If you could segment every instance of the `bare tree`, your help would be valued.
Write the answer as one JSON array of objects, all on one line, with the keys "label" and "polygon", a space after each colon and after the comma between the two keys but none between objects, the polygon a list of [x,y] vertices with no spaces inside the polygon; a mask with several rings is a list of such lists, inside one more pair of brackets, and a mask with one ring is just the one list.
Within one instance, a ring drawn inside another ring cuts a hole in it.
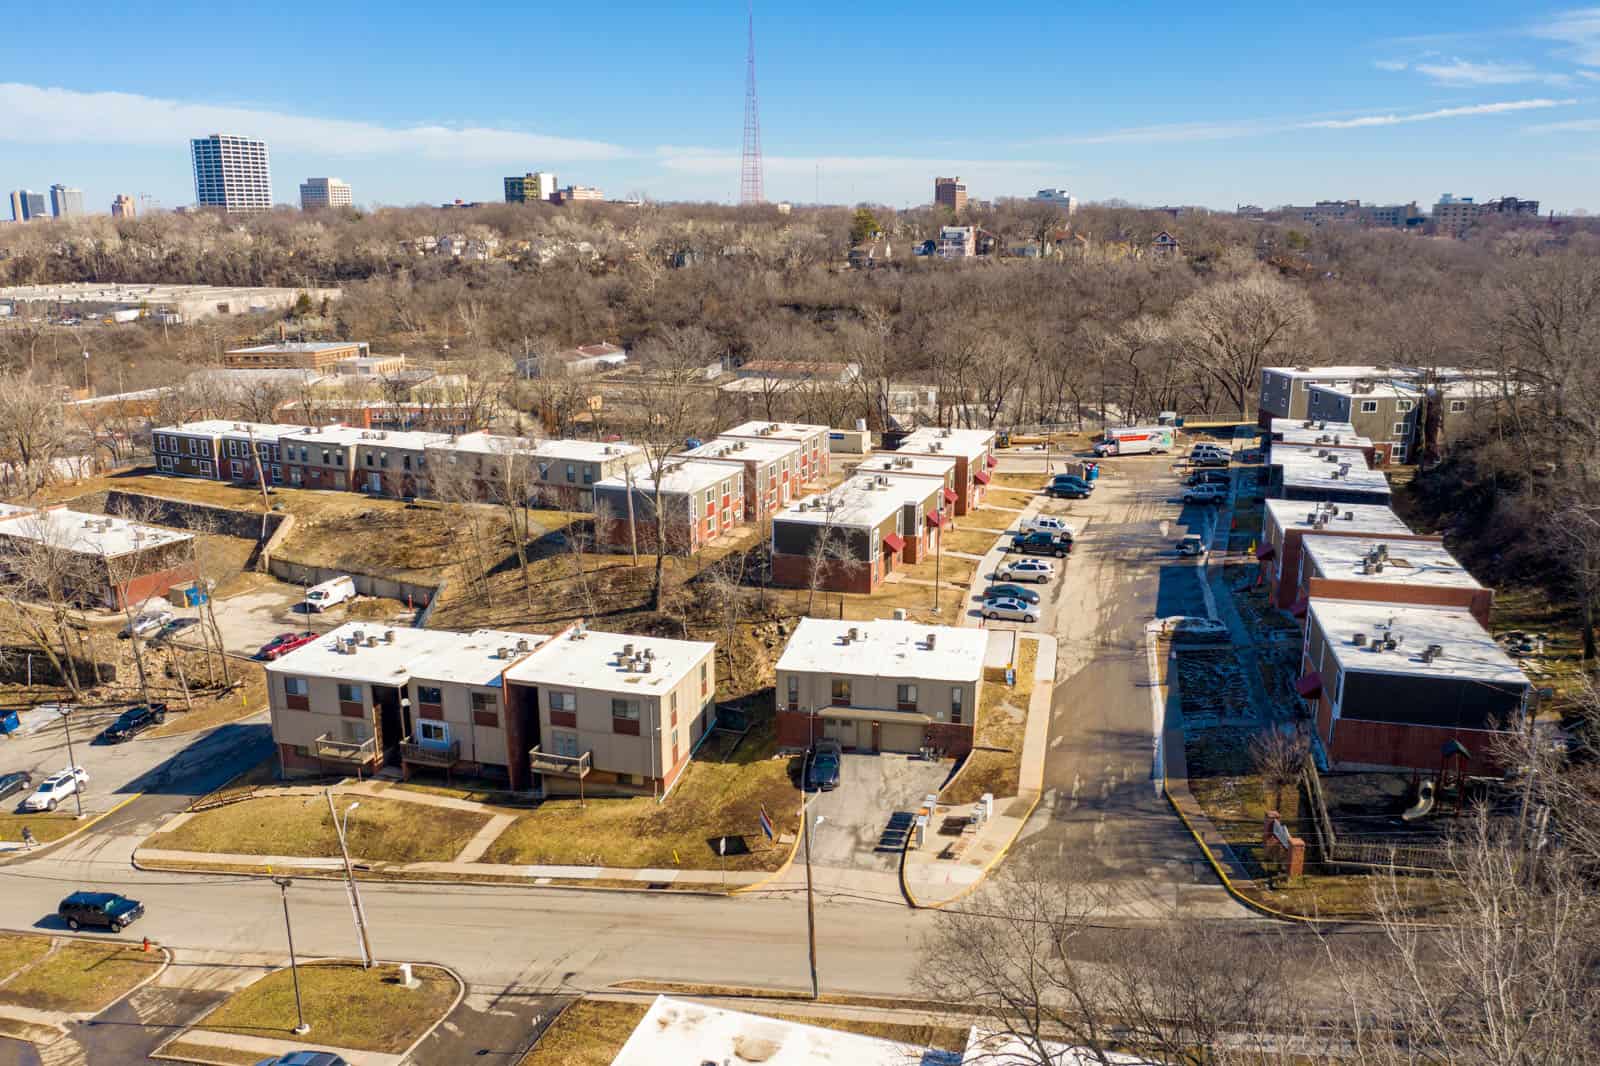
[{"label": "bare tree", "polygon": [[1250,740],[1249,753],[1252,766],[1261,779],[1263,790],[1270,799],[1273,810],[1282,811],[1284,790],[1296,784],[1303,770],[1305,757],[1309,749],[1308,740],[1302,732],[1269,725]]},{"label": "bare tree", "polygon": [[1171,335],[1195,374],[1218,382],[1242,416],[1248,413],[1249,396],[1258,383],[1260,370],[1268,358],[1298,352],[1315,317],[1310,303],[1301,291],[1269,275],[1257,274],[1212,285],[1189,296],[1176,307],[1170,322]]},{"label": "bare tree", "polygon": [[10,474],[10,490],[19,495],[30,495],[49,482],[54,474],[56,460],[64,454],[69,438],[69,427],[55,390],[28,374],[10,374],[0,378],[0,461]]}]

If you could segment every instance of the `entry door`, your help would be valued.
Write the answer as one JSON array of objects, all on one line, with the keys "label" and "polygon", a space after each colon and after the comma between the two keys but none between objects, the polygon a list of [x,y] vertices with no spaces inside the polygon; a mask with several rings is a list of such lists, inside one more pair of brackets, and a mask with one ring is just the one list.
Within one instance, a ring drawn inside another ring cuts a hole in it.
[{"label": "entry door", "polygon": [[377,472],[370,472],[368,475],[368,488],[370,492],[377,494],[382,492],[382,480],[381,475]]}]

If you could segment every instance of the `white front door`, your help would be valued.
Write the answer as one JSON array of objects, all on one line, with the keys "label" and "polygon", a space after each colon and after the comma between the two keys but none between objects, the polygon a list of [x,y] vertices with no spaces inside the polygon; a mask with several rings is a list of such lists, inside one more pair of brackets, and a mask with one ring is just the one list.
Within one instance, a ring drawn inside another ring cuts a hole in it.
[{"label": "white front door", "polygon": [[370,472],[368,475],[368,487],[369,491],[375,494],[381,493],[383,488],[381,476],[378,472]]}]

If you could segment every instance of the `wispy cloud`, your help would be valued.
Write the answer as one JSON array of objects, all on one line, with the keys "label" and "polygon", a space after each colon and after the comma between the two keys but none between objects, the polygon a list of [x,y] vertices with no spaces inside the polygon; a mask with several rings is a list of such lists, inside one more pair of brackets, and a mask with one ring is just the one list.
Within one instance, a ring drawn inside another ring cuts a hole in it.
[{"label": "wispy cloud", "polygon": [[1577,99],[1529,99],[1441,109],[1407,114],[1392,114],[1371,115],[1345,119],[1322,120],[1303,123],[1296,128],[1309,129],[1349,129],[1390,126],[1413,123],[1570,106],[1577,103]]},{"label": "wispy cloud", "polygon": [[1535,38],[1557,42],[1562,45],[1557,54],[1576,63],[1587,66],[1600,66],[1600,6],[1572,10],[1537,20],[1525,31]]},{"label": "wispy cloud", "polygon": [[1403,60],[1375,60],[1372,65],[1379,70],[1391,72],[1398,72],[1408,69],[1409,63]]},{"label": "wispy cloud", "polygon": [[559,137],[506,128],[420,124],[400,127],[299,115],[245,106],[214,106],[119,92],[87,92],[0,82],[0,113],[7,117],[0,125],[0,141],[169,146],[183,146],[190,137],[221,131],[262,138],[275,150],[306,152],[338,157],[421,156],[478,162],[531,160],[582,161],[617,159],[629,154],[624,148],[603,142]]},{"label": "wispy cloud", "polygon": [[1528,64],[1519,62],[1509,63],[1492,61],[1476,62],[1459,58],[1453,58],[1445,62],[1418,63],[1414,69],[1436,83],[1451,87],[1479,87],[1530,83],[1567,84],[1572,80],[1569,75],[1544,73]]},{"label": "wispy cloud", "polygon": [[1527,127],[1525,132],[1537,134],[1556,133],[1577,133],[1600,132],[1600,119],[1579,119],[1575,120],[1537,124]]}]

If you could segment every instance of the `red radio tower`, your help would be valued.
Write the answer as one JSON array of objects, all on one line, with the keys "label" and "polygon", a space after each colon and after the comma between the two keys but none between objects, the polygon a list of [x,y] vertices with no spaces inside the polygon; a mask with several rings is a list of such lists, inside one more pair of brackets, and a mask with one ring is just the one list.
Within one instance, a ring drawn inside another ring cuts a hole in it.
[{"label": "red radio tower", "polygon": [[759,114],[757,98],[752,6],[748,11],[748,47],[741,177],[740,205],[764,204],[763,175]]}]

